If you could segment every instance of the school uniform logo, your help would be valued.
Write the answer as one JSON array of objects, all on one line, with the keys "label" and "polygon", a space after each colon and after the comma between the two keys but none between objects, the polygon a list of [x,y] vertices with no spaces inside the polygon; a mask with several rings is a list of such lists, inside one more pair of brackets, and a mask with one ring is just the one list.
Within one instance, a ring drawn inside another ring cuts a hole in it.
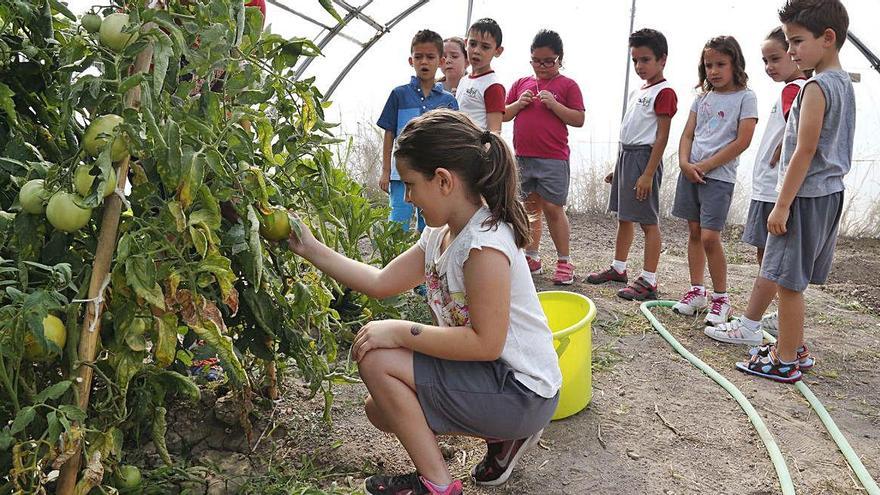
[{"label": "school uniform logo", "polygon": [[653,98],[650,96],[641,96],[636,102],[636,105],[639,106],[647,108],[649,107]]},{"label": "school uniform logo", "polygon": [[473,87],[469,87],[465,92],[467,96],[472,98],[476,98],[479,96],[479,92],[477,88]]}]

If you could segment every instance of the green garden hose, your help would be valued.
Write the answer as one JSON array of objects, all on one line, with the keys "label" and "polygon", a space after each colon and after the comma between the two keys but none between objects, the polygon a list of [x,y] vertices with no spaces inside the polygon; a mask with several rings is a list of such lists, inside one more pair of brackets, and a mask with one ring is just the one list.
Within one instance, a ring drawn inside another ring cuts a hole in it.
[{"label": "green garden hose", "polygon": [[724,388],[737,402],[745,412],[757,431],[767,450],[775,469],[784,495],[795,495],[794,486],[786,463],[774,439],[759,414],[741,391],[732,383],[681,345],[665,328],[652,313],[650,307],[670,307],[674,305],[675,301],[650,301],[642,304],[640,309],[655,329],[678,353]]},{"label": "green garden hose", "polygon": [[[672,336],[652,313],[651,307],[672,307],[675,301],[650,301],[642,304],[639,308],[659,334],[680,354],[724,388],[738,403],[746,413],[765,445],[778,476],[783,494],[794,494],[794,488],[787,466],[775,441],[763,421],[749,401],[736,386],[686,349]],[[822,404],[803,381],[798,381],[795,385],[815,411],[869,495],[880,495],[880,489]],[[764,335],[771,343],[776,340],[769,334],[764,331]]]}]

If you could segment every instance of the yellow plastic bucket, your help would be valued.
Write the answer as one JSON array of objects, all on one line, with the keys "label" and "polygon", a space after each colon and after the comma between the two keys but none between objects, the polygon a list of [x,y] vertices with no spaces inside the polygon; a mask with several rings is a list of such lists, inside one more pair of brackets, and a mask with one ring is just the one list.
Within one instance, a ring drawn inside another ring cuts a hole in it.
[{"label": "yellow plastic bucket", "polygon": [[559,364],[563,378],[559,401],[553,420],[561,419],[577,413],[585,408],[591,400],[592,393],[591,380],[591,324],[596,314],[595,306],[589,298],[577,293],[562,291],[548,291],[537,293],[554,338],[554,344],[559,360]]}]

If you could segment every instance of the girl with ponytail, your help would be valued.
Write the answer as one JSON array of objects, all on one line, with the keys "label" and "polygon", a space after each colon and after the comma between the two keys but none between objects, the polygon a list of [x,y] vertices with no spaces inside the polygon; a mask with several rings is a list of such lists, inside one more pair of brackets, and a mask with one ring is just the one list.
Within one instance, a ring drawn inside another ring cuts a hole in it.
[{"label": "girl with ponytail", "polygon": [[470,471],[477,484],[498,485],[505,482],[523,453],[536,444],[557,406],[561,376],[551,334],[535,290],[522,247],[529,242],[528,217],[519,198],[519,181],[514,157],[502,138],[482,130],[463,113],[440,109],[413,119],[398,137],[395,157],[408,200],[422,210],[427,226],[416,244],[381,269],[346,258],[317,241],[303,224],[300,237],[292,236],[289,242],[292,249],[339,282],[371,297],[382,298],[408,291],[422,282],[427,286],[427,300],[436,324],[428,325],[402,320],[374,320],[359,330],[351,351],[370,394],[365,407],[370,422],[382,431],[394,433],[410,455],[417,471],[396,476],[374,475],[364,482],[369,494],[460,494],[462,484],[450,476],[435,435],[448,434],[475,436],[487,440],[487,455]]}]

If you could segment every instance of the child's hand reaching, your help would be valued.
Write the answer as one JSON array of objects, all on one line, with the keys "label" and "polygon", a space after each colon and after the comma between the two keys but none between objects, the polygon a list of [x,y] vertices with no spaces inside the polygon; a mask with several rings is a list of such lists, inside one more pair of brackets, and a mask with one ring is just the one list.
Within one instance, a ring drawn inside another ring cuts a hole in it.
[{"label": "child's hand reaching", "polygon": [[767,226],[769,233],[776,236],[784,235],[787,231],[786,225],[790,214],[790,209],[782,206],[777,203],[768,217]]},{"label": "child's hand reaching", "polygon": [[310,230],[296,215],[292,214],[294,221],[288,240],[288,245],[291,250],[298,255],[303,257],[309,260],[309,252],[315,245],[319,243]]},{"label": "child's hand reaching", "polygon": [[550,91],[542,90],[538,93],[538,97],[543,104],[549,108],[551,108],[558,103],[554,95]]},{"label": "child's hand reaching", "polygon": [[394,348],[401,347],[398,338],[399,333],[413,324],[400,320],[376,320],[368,323],[361,328],[356,337],[352,346],[351,353],[355,361],[359,362],[370,350],[384,348]]},{"label": "child's hand reaching", "polygon": [[606,175],[604,179],[605,183],[612,184],[614,175],[614,173],[613,171]]}]

